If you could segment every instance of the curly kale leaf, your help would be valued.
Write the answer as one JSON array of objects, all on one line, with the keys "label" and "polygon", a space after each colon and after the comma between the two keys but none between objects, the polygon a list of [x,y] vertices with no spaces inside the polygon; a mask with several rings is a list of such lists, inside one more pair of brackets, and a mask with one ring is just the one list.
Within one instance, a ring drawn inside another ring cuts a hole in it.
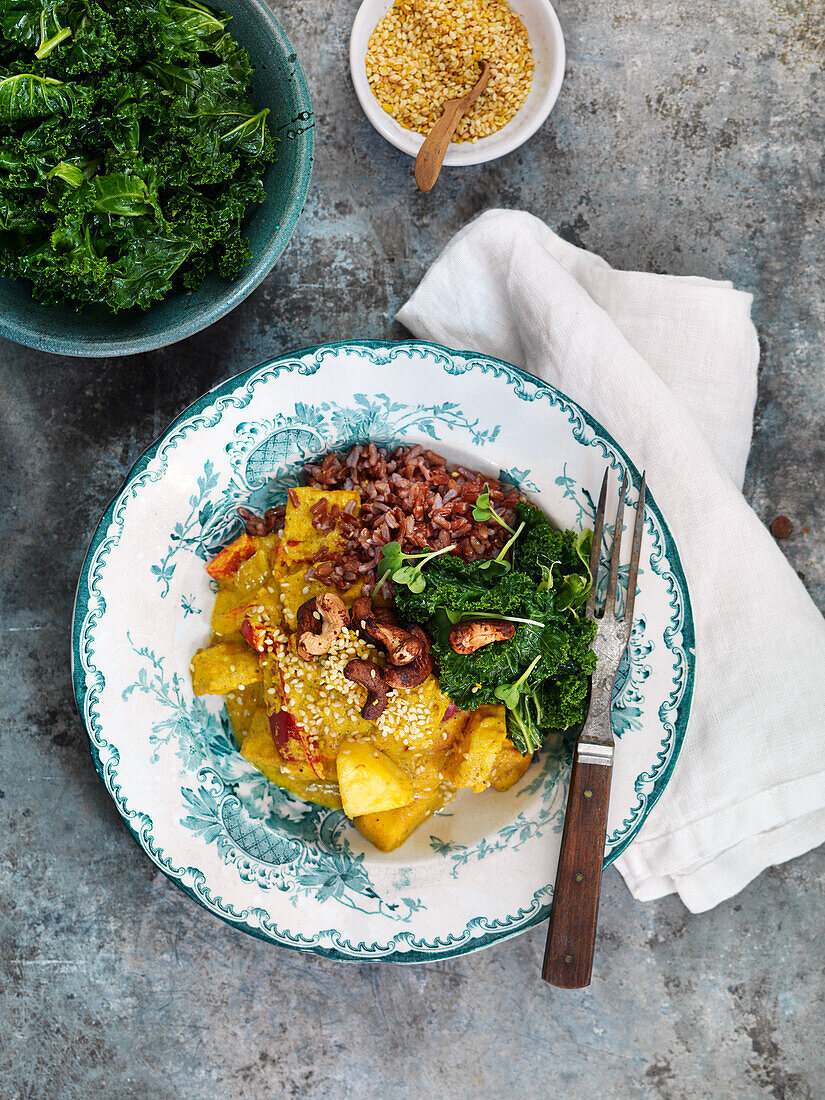
[{"label": "curly kale leaf", "polygon": [[454,553],[431,562],[422,570],[426,585],[418,594],[396,586],[395,599],[402,613],[410,621],[426,621],[439,609],[456,613],[458,617],[462,614],[489,612],[518,614],[520,609],[531,599],[536,586],[527,574],[511,572],[500,578],[486,571],[482,562],[464,563]]},{"label": "curly kale leaf", "polygon": [[[540,627],[517,623],[512,639],[483,647],[470,655],[456,654],[443,636],[434,638],[433,652],[438,665],[441,688],[460,709],[473,709],[482,705],[504,702],[508,710],[508,733],[521,752],[535,751],[548,731],[569,728],[582,720],[589,675],[594,671],[596,662],[590,645],[595,635],[595,624],[590,620],[556,615],[546,606],[546,626]],[[535,661],[535,665],[514,700],[496,692],[507,685],[514,685]],[[532,718],[524,713],[528,703],[533,709]],[[534,603],[529,610],[535,614],[541,611]],[[520,722],[515,722],[514,715],[522,716]]]},{"label": "curly kale leaf", "polygon": [[[597,662],[590,646],[596,632],[596,623],[577,613],[590,588],[588,531],[581,535],[555,529],[536,507],[522,502],[517,509],[519,521],[526,525],[512,552],[512,570],[503,576],[489,573],[482,562],[465,563],[452,554],[430,562],[422,568],[425,586],[419,593],[398,585],[394,594],[402,621],[424,623],[433,638],[433,649],[442,689],[460,709],[503,702],[507,708],[508,735],[522,753],[537,750],[548,731],[569,729],[583,719],[590,676]],[[514,622],[514,637],[482,647],[469,656],[456,653],[449,644],[449,630],[458,622],[488,616]]]},{"label": "curly kale leaf", "polygon": [[131,36],[123,34],[123,26],[116,27],[102,4],[96,0],[0,0],[0,29],[3,41],[2,57],[16,59],[29,64],[34,61],[48,62],[56,72],[65,74],[96,71],[134,47]]},{"label": "curly kale leaf", "polygon": [[3,77],[0,81],[0,124],[14,124],[22,121],[58,115],[69,115],[82,100],[82,89],[52,78],[30,73],[22,73]]},{"label": "curly kale leaf", "polygon": [[513,555],[515,566],[539,582],[549,568],[552,572],[556,606],[577,609],[584,603],[592,585],[589,561],[593,533],[589,528],[578,534],[570,530],[561,530],[553,527],[544,513],[528,503],[521,502],[516,506],[517,518],[525,523],[525,530],[515,548]]},{"label": "curly kale leaf", "polygon": [[39,61],[46,57],[72,34],[68,16],[69,3],[65,0],[4,0],[0,5],[0,29],[7,40],[18,42],[32,52]]},{"label": "curly kale leaf", "polygon": [[194,289],[213,271],[229,279],[236,277],[251,256],[242,228],[250,206],[264,200],[263,172],[275,153],[267,112],[249,102],[251,68],[248,55],[227,30],[229,17],[191,0],[0,0],[0,275],[31,280],[33,296],[41,302],[104,303],[111,309],[146,308],[175,289]]}]

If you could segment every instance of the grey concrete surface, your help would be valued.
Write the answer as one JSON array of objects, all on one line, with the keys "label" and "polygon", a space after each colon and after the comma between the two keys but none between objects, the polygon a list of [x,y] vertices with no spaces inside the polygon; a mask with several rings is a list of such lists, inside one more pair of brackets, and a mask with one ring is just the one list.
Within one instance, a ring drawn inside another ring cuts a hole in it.
[{"label": "grey concrete surface", "polygon": [[613,870],[605,876],[596,976],[588,991],[564,994],[538,981],[542,930],[468,958],[416,968],[339,964],[278,950],[243,936],[206,914],[157,873],[128,835],[93,769],[71,697],[66,654],[75,580],[89,533],[134,459],[182,408],[216,382],[274,353],[326,339],[403,335],[392,315],[445,241],[473,215],[493,205],[527,208],[618,266],[727,278],[753,292],[763,351],[756,432],[745,492],[763,519],[787,513],[796,532],[782,547],[825,609],[825,412],[823,250],[825,243],[825,8],[814,0],[557,0],[570,54],[566,82],[551,120],[527,146],[496,164],[446,172],[430,197],[414,192],[410,162],[374,134],[358,109],[347,72],[347,42],[356,0],[299,0],[275,5],[306,67],[317,110],[318,161],[306,212],[280,265],[249,300],[209,331],[164,351],[126,360],[69,361],[0,343],[0,491],[2,498],[0,658],[0,1098],[385,1098],[601,1097],[605,1100],[723,1100],[734,1097],[810,1100],[825,1096],[823,937],[825,850],[766,873],[734,900],[703,916],[690,916],[673,897],[647,906],[634,902]]}]

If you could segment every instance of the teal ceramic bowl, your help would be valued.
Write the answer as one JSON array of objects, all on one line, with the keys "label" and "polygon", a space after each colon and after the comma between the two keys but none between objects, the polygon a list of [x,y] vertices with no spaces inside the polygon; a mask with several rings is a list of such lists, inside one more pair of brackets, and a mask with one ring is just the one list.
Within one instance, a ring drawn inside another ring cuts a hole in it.
[{"label": "teal ceramic bowl", "polygon": [[254,103],[270,108],[269,122],[277,142],[276,159],[265,174],[266,202],[251,208],[245,229],[253,256],[237,280],[229,281],[212,274],[196,292],[173,294],[144,312],[136,310],[115,314],[102,307],[88,307],[79,313],[67,305],[48,307],[33,301],[29,283],[0,279],[0,334],[21,344],[56,354],[93,357],[125,355],[157,349],[193,335],[227,314],[256,288],[272,268],[291,237],[304,204],[310,180],[314,148],[314,120],[306,78],[289,39],[264,0],[215,0],[214,4],[232,16],[231,33],[248,51],[254,66],[253,87]]}]

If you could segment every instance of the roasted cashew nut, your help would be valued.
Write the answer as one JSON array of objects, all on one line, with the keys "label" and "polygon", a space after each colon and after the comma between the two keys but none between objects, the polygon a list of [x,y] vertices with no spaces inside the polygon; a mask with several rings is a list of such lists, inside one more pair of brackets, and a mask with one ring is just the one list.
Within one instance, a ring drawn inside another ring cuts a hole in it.
[{"label": "roasted cashew nut", "polygon": [[375,662],[359,659],[353,659],[344,667],[344,677],[367,690],[367,699],[361,711],[361,715],[365,720],[374,721],[385,711],[387,703],[387,688],[380,668]]},{"label": "roasted cashew nut", "polygon": [[401,688],[408,689],[420,686],[432,674],[434,663],[431,653],[431,640],[421,627],[416,624],[410,627],[410,632],[421,644],[421,650],[418,656],[409,664],[399,667],[390,665],[386,668],[384,676],[387,686],[394,689]]},{"label": "roasted cashew nut", "polygon": [[353,604],[353,621],[362,636],[373,643],[382,645],[386,649],[388,662],[396,666],[405,666],[414,661],[421,653],[421,642],[410,632],[400,626],[392,612],[387,609],[374,609],[368,597],[361,597]]},{"label": "roasted cashew nut", "polygon": [[305,660],[328,653],[332,647],[334,641],[349,624],[349,613],[341,598],[331,593],[325,593],[302,604],[297,613],[297,654]]},{"label": "roasted cashew nut", "polygon": [[454,652],[464,655],[469,655],[481,648],[492,643],[511,639],[516,631],[513,623],[490,619],[462,622],[453,627],[449,634],[449,643]]}]

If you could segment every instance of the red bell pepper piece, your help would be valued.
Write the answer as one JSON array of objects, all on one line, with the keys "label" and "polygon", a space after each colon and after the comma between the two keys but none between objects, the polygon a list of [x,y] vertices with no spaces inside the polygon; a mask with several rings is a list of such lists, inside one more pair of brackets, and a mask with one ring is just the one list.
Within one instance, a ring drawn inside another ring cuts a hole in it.
[{"label": "red bell pepper piece", "polygon": [[280,755],[285,759],[297,762],[303,762],[300,757],[293,755],[292,745],[295,741],[299,742],[303,750],[305,759],[319,779],[323,779],[323,773],[320,756],[307,737],[304,730],[299,726],[290,712],[281,710],[269,716],[270,730],[276,747]]},{"label": "red bell pepper piece", "polygon": [[227,580],[237,573],[242,564],[257,553],[257,546],[253,538],[244,533],[218,553],[206,567],[209,575],[218,581]]},{"label": "red bell pepper piece", "polygon": [[260,623],[256,623],[245,617],[240,629],[240,633],[250,646],[260,654],[273,651],[278,641],[269,627]]}]

